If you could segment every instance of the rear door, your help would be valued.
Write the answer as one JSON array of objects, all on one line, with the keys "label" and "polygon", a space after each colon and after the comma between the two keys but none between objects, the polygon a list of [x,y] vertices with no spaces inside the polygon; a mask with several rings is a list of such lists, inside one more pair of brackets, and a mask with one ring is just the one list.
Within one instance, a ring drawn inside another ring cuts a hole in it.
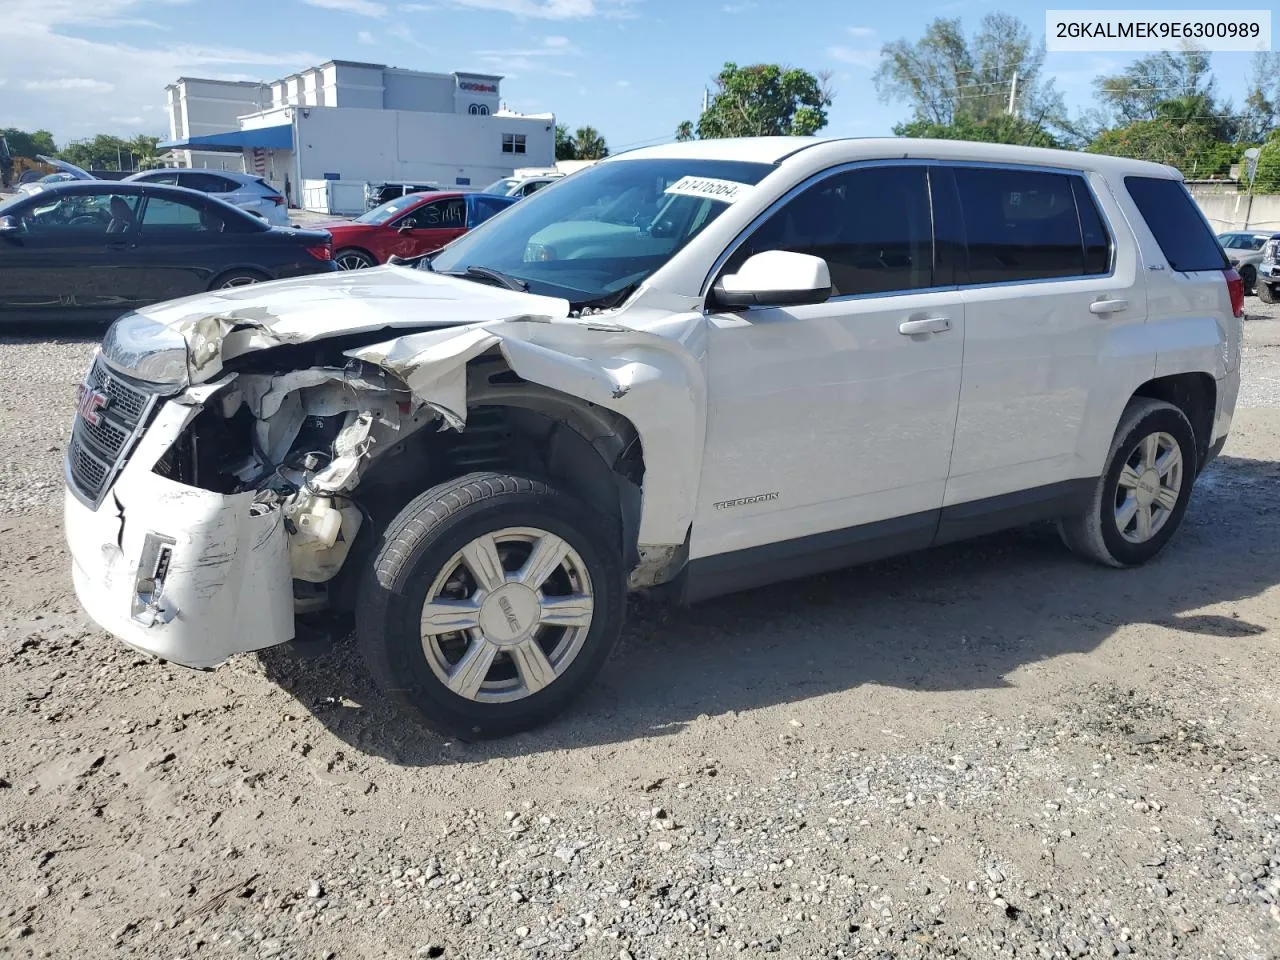
[{"label": "rear door", "polygon": [[142,211],[137,244],[140,259],[145,265],[139,297],[147,303],[168,300],[207,290],[213,279],[240,258],[240,252],[234,249],[236,235],[224,232],[224,220],[198,199],[149,193]]},{"label": "rear door", "polygon": [[[35,318],[74,313],[97,317],[122,313],[136,305],[140,281],[132,255],[132,237],[127,218],[113,218],[109,194],[101,193],[41,194],[9,214],[18,218],[21,232],[0,237],[0,313]],[[132,214],[141,198],[124,194],[119,199]]]},{"label": "rear door", "polygon": [[467,220],[467,209],[464,196],[455,196],[426,202],[412,209],[391,223],[388,227],[396,233],[390,244],[390,252],[401,257],[411,257],[433,252],[465,233]]},{"label": "rear door", "polygon": [[498,213],[510,206],[511,202],[507,199],[481,194],[468,194],[465,199],[467,207],[467,230],[472,230]]},{"label": "rear door", "polygon": [[968,256],[967,274],[961,278],[966,321],[964,373],[946,501],[947,506],[985,500],[994,512],[1010,505],[1005,496],[1052,498],[1070,492],[1057,485],[1096,474],[1099,464],[1086,462],[1078,452],[1082,428],[1093,421],[1092,408],[1113,383],[1103,365],[1126,328],[1140,328],[1147,316],[1145,284],[1133,244],[1116,244],[1106,222],[1125,223],[1104,181],[1091,182],[1081,173],[1042,168],[948,164],[954,176]]}]

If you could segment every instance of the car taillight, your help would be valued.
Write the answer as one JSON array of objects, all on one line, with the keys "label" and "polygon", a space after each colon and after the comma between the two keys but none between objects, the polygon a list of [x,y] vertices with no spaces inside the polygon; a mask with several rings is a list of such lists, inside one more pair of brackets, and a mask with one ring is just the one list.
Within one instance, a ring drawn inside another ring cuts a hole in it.
[{"label": "car taillight", "polygon": [[325,261],[331,260],[332,254],[331,246],[327,244],[306,247],[306,252],[318,260]]},{"label": "car taillight", "polygon": [[1244,301],[1245,297],[1243,280],[1237,271],[1233,268],[1228,268],[1224,273],[1228,287],[1233,315],[1237,318],[1242,318],[1244,314]]},{"label": "car taillight", "polygon": [[284,197],[280,195],[270,195],[266,198],[275,204],[275,205],[280,206],[284,205],[286,201]]}]

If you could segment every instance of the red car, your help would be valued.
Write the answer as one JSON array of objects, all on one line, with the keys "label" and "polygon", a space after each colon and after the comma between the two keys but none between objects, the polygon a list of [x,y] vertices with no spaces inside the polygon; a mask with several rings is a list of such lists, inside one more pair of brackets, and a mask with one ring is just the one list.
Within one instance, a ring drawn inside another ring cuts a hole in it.
[{"label": "red car", "polygon": [[386,202],[353,221],[339,221],[318,226],[331,234],[334,260],[341,269],[359,269],[385,263],[390,256],[415,257],[435,251],[514,203],[518,199],[486,194],[439,191],[415,193]]}]

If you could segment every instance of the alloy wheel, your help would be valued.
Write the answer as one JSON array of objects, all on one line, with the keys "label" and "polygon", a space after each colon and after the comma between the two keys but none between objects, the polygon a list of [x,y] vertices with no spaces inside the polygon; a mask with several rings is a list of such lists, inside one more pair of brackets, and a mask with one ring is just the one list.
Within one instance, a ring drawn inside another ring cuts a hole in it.
[{"label": "alloy wheel", "polygon": [[1176,440],[1167,432],[1155,432],[1143,437],[1128,455],[1119,476],[1115,493],[1114,519],[1121,536],[1130,543],[1139,544],[1149,541],[1165,526],[1177,505],[1184,478],[1185,468],[1181,450]]}]

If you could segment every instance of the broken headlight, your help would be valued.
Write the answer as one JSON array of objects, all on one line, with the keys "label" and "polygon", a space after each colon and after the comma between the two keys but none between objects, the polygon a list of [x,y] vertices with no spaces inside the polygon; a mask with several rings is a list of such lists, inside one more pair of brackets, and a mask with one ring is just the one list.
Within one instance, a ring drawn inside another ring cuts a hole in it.
[{"label": "broken headlight", "polygon": [[127,313],[114,322],[106,333],[101,350],[104,358],[110,366],[125,376],[151,383],[184,388],[188,380],[187,353],[186,343],[182,335],[155,321],[138,313]]}]

